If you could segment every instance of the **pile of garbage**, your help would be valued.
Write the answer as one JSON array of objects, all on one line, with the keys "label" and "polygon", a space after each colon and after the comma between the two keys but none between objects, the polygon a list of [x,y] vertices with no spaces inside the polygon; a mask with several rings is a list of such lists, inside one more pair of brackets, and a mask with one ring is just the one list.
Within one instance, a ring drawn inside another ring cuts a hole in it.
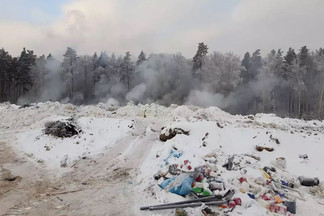
[{"label": "pile of garbage", "polygon": [[54,121],[45,123],[45,127],[44,132],[46,135],[51,135],[55,137],[63,138],[72,137],[82,132],[73,120],[71,117],[70,119],[69,119],[65,121]]},{"label": "pile of garbage", "polygon": [[[297,214],[298,209],[296,204],[296,200],[300,200],[305,201],[305,188],[309,189],[310,194],[324,197],[324,188],[320,183],[319,178],[309,178],[301,176],[297,178],[290,175],[285,171],[287,160],[283,157],[275,158],[271,165],[260,168],[259,158],[252,155],[225,155],[221,152],[208,154],[203,159],[205,163],[197,167],[192,167],[192,163],[184,157],[181,150],[172,149],[168,157],[163,160],[162,169],[155,174],[154,178],[161,189],[185,197],[189,197],[184,201],[152,206],[141,207],[141,210],[156,210],[202,207],[201,214],[208,215],[229,214],[236,209],[237,213],[242,214],[244,210],[255,206],[262,207],[265,212],[270,212],[280,215],[292,215]],[[176,158],[179,163],[170,164],[170,158]],[[302,154],[301,158],[308,158]],[[259,151],[262,149],[258,148],[255,150]],[[274,150],[270,148],[270,152]],[[248,175],[252,173],[255,175]]]}]

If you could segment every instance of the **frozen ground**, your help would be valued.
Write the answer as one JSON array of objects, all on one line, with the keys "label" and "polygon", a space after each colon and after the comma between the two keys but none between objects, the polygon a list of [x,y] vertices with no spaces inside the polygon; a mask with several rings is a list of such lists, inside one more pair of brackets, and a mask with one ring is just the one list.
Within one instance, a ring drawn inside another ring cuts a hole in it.
[{"label": "frozen ground", "polygon": [[[181,164],[188,159],[192,167],[202,166],[212,159],[217,169],[216,175],[225,182],[227,188],[236,189],[235,197],[241,197],[243,204],[235,208],[229,215],[272,215],[267,210],[239,190],[238,177],[252,178],[264,177],[259,168],[266,166],[275,166],[275,158],[284,157],[287,163],[287,169],[277,169],[276,178],[285,180],[295,179],[299,176],[314,177],[324,180],[323,154],[324,150],[324,121],[305,121],[287,118],[283,119],[271,114],[258,114],[254,116],[233,116],[215,107],[205,108],[189,106],[175,106],[165,107],[153,104],[136,106],[131,103],[124,107],[116,107],[101,103],[95,106],[76,106],[50,102],[36,104],[20,110],[18,106],[7,104],[0,104],[0,211],[1,215],[175,215],[173,210],[150,212],[139,211],[139,207],[149,205],[184,200],[180,196],[161,190],[158,185],[159,181],[154,180],[153,174],[167,170],[169,164]],[[45,122],[69,118],[74,117],[83,132],[77,136],[62,139],[45,135],[43,131]],[[319,193],[315,194],[307,187],[299,187],[306,201],[297,199],[297,215],[324,215],[324,200]],[[179,134],[164,143],[159,140],[162,126],[164,132],[170,128],[180,128],[190,132],[189,135]],[[222,167],[229,157],[234,155],[234,162],[240,169],[229,171]],[[187,209],[188,215],[201,215],[201,208]],[[256,145],[275,148],[273,152],[255,150]],[[22,177],[10,182],[3,180],[9,175]],[[176,150],[182,157],[169,157],[170,150]],[[308,160],[300,159],[300,154],[308,154]],[[60,167],[63,160],[69,165],[65,168]],[[212,210],[221,212],[217,207]],[[259,157],[260,161],[253,159]]]}]

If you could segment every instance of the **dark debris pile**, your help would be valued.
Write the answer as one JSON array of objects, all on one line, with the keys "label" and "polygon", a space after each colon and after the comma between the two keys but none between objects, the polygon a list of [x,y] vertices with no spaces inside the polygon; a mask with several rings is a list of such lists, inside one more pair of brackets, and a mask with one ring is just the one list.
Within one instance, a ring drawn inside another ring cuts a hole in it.
[{"label": "dark debris pile", "polygon": [[54,121],[45,123],[45,129],[44,131],[46,135],[51,135],[55,137],[64,138],[71,137],[77,135],[82,132],[78,127],[73,121],[74,120],[70,119],[66,121]]}]

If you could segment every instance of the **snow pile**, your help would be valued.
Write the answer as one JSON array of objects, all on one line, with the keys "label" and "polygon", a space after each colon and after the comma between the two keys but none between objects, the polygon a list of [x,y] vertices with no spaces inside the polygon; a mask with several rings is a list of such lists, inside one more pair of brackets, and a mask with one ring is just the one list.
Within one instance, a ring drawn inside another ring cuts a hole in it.
[{"label": "snow pile", "polygon": [[[63,139],[47,135],[45,135],[42,129],[38,129],[26,132],[20,135],[19,141],[21,148],[25,153],[39,162],[44,162],[49,166],[53,168],[61,166],[64,167],[72,165],[75,160],[92,156],[102,152],[110,148],[114,147],[118,140],[126,136],[130,129],[132,122],[128,120],[124,120],[107,118],[96,118],[82,117],[77,122],[82,131],[79,135],[68,138],[63,138]],[[58,117],[59,120],[64,120],[64,117]]]},{"label": "snow pile", "polygon": [[[242,198],[242,206],[238,206],[227,215],[263,215],[272,214],[255,199],[251,199],[247,194],[240,191],[241,185],[238,179],[245,177],[250,183],[257,179],[263,183],[267,180],[264,173],[260,168],[269,167],[275,167],[277,171],[273,174],[276,179],[287,181],[293,180],[298,184],[297,178],[300,176],[320,178],[320,182],[324,182],[324,169],[322,165],[324,148],[324,121],[309,121],[287,118],[281,118],[271,114],[260,114],[247,116],[231,115],[215,107],[203,108],[195,106],[182,106],[172,105],[168,107],[154,104],[145,105],[130,103],[123,107],[111,102],[101,103],[94,106],[77,106],[54,102],[38,103],[22,109],[16,105],[0,104],[0,140],[9,143],[19,151],[29,156],[32,160],[44,163],[46,167],[62,170],[61,166],[72,166],[76,161],[86,157],[95,157],[101,154],[114,149],[121,150],[121,157],[126,154],[129,160],[134,159],[132,166],[141,171],[134,181],[138,192],[136,196],[137,203],[133,207],[134,215],[152,215],[151,212],[138,211],[140,206],[151,205],[183,200],[184,198],[161,189],[158,185],[162,179],[156,181],[153,176],[160,173],[169,173],[170,166],[181,167],[182,172],[190,172],[198,167],[209,166],[212,171],[212,175],[223,181],[227,189],[231,188],[236,192],[235,197]],[[303,195],[305,200],[297,199],[297,215],[320,215],[324,210],[324,199],[315,190],[301,185],[298,189]],[[43,130],[45,123],[50,121],[65,120],[72,117],[83,132],[75,136],[63,139],[45,135]],[[169,130],[177,128],[178,132],[162,142],[159,137],[161,133],[168,135]],[[188,215],[201,215],[202,208],[187,208]],[[286,158],[286,168],[278,167],[276,158]],[[233,170],[228,170],[223,166],[233,156]],[[255,146],[273,148],[274,151],[257,151]],[[173,215],[175,210],[164,210],[162,214]],[[126,149],[118,149],[119,144],[123,144]],[[225,212],[215,206],[214,211]],[[141,147],[146,149],[136,149],[139,142]],[[307,155],[306,159],[300,155]]]}]

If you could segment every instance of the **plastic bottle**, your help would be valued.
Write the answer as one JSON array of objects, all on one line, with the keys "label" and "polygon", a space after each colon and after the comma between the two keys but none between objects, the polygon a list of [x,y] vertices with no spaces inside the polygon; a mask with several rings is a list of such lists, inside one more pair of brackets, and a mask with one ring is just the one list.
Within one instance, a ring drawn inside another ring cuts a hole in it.
[{"label": "plastic bottle", "polygon": [[246,193],[249,189],[249,185],[250,186],[247,182],[242,182],[240,189],[240,190],[242,193]]}]

